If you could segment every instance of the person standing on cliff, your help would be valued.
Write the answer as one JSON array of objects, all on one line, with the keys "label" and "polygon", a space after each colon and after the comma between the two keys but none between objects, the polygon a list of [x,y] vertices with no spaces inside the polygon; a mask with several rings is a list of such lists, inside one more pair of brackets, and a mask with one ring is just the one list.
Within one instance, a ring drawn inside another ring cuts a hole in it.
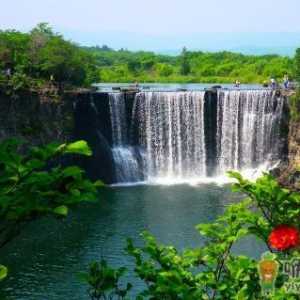
[{"label": "person standing on cliff", "polygon": [[5,72],[5,74],[8,80],[10,78],[12,74],[11,69],[12,68],[8,67]]},{"label": "person standing on cliff", "polygon": [[283,80],[283,84],[285,89],[288,89],[289,87],[289,78],[287,74],[285,74]]},{"label": "person standing on cliff", "polygon": [[236,88],[240,88],[240,81],[238,80],[235,81],[235,86]]},{"label": "person standing on cliff", "polygon": [[275,79],[273,78],[275,77],[271,77],[270,81],[270,85],[272,89],[276,89],[277,85],[277,83]]}]

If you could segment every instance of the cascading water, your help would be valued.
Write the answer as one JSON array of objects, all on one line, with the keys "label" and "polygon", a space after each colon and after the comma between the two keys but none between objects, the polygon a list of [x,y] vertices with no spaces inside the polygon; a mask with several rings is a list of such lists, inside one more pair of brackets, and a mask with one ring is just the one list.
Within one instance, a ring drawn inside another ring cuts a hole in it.
[{"label": "cascading water", "polygon": [[127,125],[125,109],[125,103],[124,94],[122,93],[110,93],[109,96],[110,113],[111,117],[112,135],[113,146],[115,147],[118,146],[122,146],[127,144]]},{"label": "cascading water", "polygon": [[137,180],[140,176],[140,172],[137,157],[135,153],[134,148],[128,144],[127,123],[125,102],[124,93],[110,93],[109,96],[109,101],[111,121],[112,133],[112,152],[115,164],[115,168],[116,178],[117,182],[133,182]]},{"label": "cascading water", "polygon": [[144,147],[146,160],[145,164],[146,168],[146,172],[145,176],[147,180],[160,178],[176,180],[191,177],[198,177],[206,175],[206,165],[204,133],[204,92],[149,92],[147,93],[140,93],[136,95],[135,107],[133,119],[139,123],[139,130],[140,144]]},{"label": "cascading water", "polygon": [[206,178],[208,176],[219,176],[232,169],[240,171],[257,168],[262,165],[272,166],[280,157],[282,146],[280,135],[281,122],[285,98],[276,95],[275,91],[267,90],[220,90],[213,101],[206,100],[206,91],[164,92],[141,92],[136,94],[129,111],[123,93],[110,93],[110,107],[112,130],[113,149],[112,150],[116,167],[117,182],[135,182],[145,180],[149,182],[180,182]]},{"label": "cascading water", "polygon": [[268,164],[270,165],[279,159],[280,149],[280,125],[284,102],[283,97],[277,97],[275,91],[266,90],[261,91],[220,91],[218,95],[217,120],[217,166],[218,174],[223,174],[228,170],[234,169],[236,170],[251,169],[263,164]]}]

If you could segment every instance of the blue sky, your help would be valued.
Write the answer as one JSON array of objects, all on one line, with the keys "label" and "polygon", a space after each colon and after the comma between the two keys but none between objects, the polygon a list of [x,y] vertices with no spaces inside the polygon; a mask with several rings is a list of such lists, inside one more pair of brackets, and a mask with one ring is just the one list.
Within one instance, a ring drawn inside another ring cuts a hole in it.
[{"label": "blue sky", "polygon": [[185,45],[190,48],[205,49],[222,47],[227,48],[257,48],[261,47],[270,48],[276,43],[276,47],[284,48],[294,46],[300,41],[300,0],[251,0],[247,1],[243,0],[154,0],[150,1],[140,0],[12,0],[2,0],[0,15],[0,29],[14,28],[26,31],[39,22],[49,22],[56,30],[61,32],[68,38],[87,45],[98,44],[107,44],[117,48],[161,50],[168,50],[177,49]]}]

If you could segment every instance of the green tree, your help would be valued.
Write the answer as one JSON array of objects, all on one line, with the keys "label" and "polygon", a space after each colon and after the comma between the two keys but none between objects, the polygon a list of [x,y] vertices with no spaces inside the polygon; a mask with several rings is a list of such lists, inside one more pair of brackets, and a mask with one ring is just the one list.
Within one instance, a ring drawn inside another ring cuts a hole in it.
[{"label": "green tree", "polygon": [[38,34],[39,35],[44,35],[42,36],[50,38],[53,37],[55,35],[52,28],[51,27],[48,23],[43,22],[38,24],[33,28],[30,33],[32,35]]},{"label": "green tree", "polygon": [[16,31],[12,30],[6,31],[0,31],[0,54],[3,68],[11,68],[13,72],[17,67],[25,69],[28,65],[28,50],[27,52],[29,41],[29,35]]},{"label": "green tree", "polygon": [[155,68],[159,76],[166,77],[170,76],[173,72],[173,70],[172,66],[169,65],[164,63],[157,63],[155,66]]},{"label": "green tree", "polygon": [[59,82],[60,84],[67,83],[76,85],[80,85],[84,82],[86,74],[84,66],[82,63],[83,53],[76,48],[76,46],[64,40],[58,36],[51,38],[41,50],[39,60],[41,70],[48,79],[51,75],[54,76],[55,81]]},{"label": "green tree", "polygon": [[300,118],[300,49],[299,47],[296,51],[294,59],[293,74],[295,79],[299,86],[298,87],[295,95],[292,95],[289,99],[291,117],[293,121],[298,122],[299,122]]},{"label": "green tree", "polygon": [[294,63],[295,67],[294,67],[295,69],[295,78],[298,83],[300,83],[300,49],[299,47],[296,51],[295,57],[294,61],[295,59],[295,65]]},{"label": "green tree", "polygon": [[54,35],[52,28],[46,23],[41,23],[31,30],[30,35],[29,49],[28,49],[30,64],[30,75],[35,76],[41,76],[39,66],[40,68],[40,52]]},{"label": "green tree", "polygon": [[127,63],[128,69],[129,71],[134,73],[138,71],[140,69],[141,65],[141,63],[136,59],[129,59],[129,61]]},{"label": "green tree", "polygon": [[62,84],[70,84],[74,86],[89,85],[97,80],[99,72],[98,67],[93,55],[85,49],[65,40],[61,35],[54,33],[51,27],[46,23],[40,23],[28,33],[23,33],[11,30],[5,31],[0,31],[0,69],[1,73],[9,68],[13,73],[18,73],[23,76],[28,77],[27,81],[33,83],[32,78],[48,82],[51,76],[62,86]]},{"label": "green tree", "polygon": [[188,53],[186,47],[184,47],[181,53],[180,62],[180,74],[183,75],[187,75],[189,74],[191,70],[189,60]]},{"label": "green tree", "polygon": [[111,299],[125,300],[128,293],[132,287],[132,284],[127,284],[126,288],[122,288],[120,282],[121,278],[127,270],[123,267],[116,269],[111,268],[107,265],[106,261],[102,260],[99,262],[95,261],[90,264],[89,269],[87,273],[83,273],[83,272],[79,274],[79,279],[83,282],[89,285],[88,293],[91,299],[92,300],[106,300]]}]

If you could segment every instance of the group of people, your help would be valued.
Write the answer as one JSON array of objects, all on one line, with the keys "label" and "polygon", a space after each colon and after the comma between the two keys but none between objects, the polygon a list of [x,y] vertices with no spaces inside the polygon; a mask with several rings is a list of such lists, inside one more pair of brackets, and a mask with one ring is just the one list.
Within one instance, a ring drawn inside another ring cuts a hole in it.
[{"label": "group of people", "polygon": [[[264,82],[264,84],[262,84],[266,87],[269,87],[273,89],[276,89],[280,86],[274,77],[271,77],[269,82]],[[289,78],[287,74],[285,74],[283,80],[283,85],[284,89],[289,89],[290,87],[290,82]],[[241,84],[239,80],[236,80],[234,84],[234,87],[239,88]]]},{"label": "group of people", "polygon": [[[290,81],[288,76],[289,75],[285,74],[283,80],[283,86],[285,89],[289,89],[290,85]],[[269,86],[273,89],[274,89],[278,88],[278,84],[275,78],[273,77],[270,78],[270,82]]]},{"label": "group of people", "polygon": [[[282,81],[283,86],[286,90],[289,89],[290,86],[290,82],[289,77],[286,73],[283,78],[283,83]],[[269,83],[270,88],[275,89],[277,89],[279,85],[278,84],[275,78],[273,77],[271,77],[270,80],[270,85]]]}]

